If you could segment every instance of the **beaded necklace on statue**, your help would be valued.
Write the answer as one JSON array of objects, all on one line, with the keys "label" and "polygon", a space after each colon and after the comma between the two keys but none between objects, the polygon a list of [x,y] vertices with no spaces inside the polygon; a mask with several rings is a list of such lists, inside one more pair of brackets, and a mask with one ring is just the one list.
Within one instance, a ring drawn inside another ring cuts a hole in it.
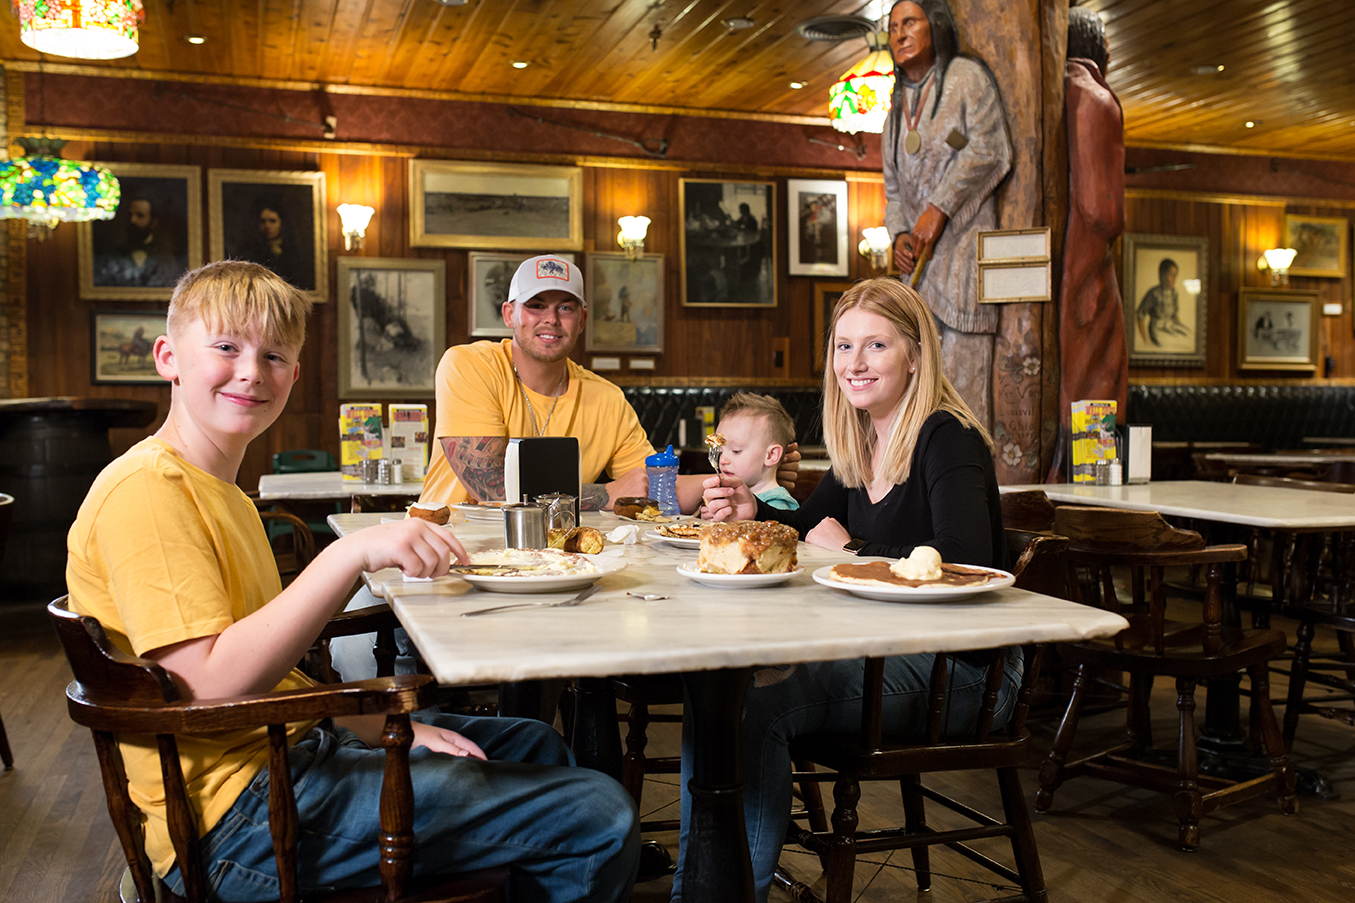
[{"label": "beaded necklace on statue", "polygon": [[534,435],[538,437],[543,436],[548,426],[557,404],[564,379],[567,374],[567,366],[562,373],[554,393],[554,400],[543,425],[538,429],[533,406],[518,373],[514,364],[513,371],[523,398],[527,405]]},{"label": "beaded necklace on statue", "polygon": [[920,150],[922,142],[918,128],[927,97],[934,79],[935,69],[933,68],[918,88],[915,111],[910,115],[906,105],[903,111],[903,117],[906,130],[904,138],[904,146],[905,152],[911,155],[916,153]]}]

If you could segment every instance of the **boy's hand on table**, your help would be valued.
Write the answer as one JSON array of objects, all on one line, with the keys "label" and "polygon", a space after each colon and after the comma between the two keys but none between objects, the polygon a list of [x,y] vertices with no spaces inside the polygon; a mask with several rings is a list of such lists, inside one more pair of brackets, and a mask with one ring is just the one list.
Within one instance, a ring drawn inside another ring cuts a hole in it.
[{"label": "boy's hand on table", "polygon": [[408,577],[432,577],[445,575],[454,558],[459,563],[467,563],[469,559],[465,549],[451,531],[418,518],[410,518],[405,520],[368,528],[352,534],[339,542],[351,541],[355,552],[359,557],[362,570],[375,571],[387,567],[398,567]]},{"label": "boy's hand on table", "polygon": [[744,482],[736,477],[725,475],[715,475],[705,481],[703,496],[705,504],[700,513],[701,517],[715,521],[748,520],[755,518],[757,508],[756,500],[751,491]]},{"label": "boy's hand on table", "polygon": [[456,732],[420,722],[412,722],[413,738],[412,748],[424,747],[432,751],[460,757],[471,757],[487,761],[487,757],[477,744]]}]

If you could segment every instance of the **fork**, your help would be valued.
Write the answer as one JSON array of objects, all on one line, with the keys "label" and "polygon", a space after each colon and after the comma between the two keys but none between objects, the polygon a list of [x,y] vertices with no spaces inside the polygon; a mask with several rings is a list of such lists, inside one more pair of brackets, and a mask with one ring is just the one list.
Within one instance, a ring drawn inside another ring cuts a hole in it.
[{"label": "fork", "polygon": [[461,613],[461,617],[468,617],[521,608],[537,608],[568,607],[577,606],[600,589],[599,585],[595,583],[571,598],[563,601],[549,602],[536,602],[514,603],[469,611]]}]

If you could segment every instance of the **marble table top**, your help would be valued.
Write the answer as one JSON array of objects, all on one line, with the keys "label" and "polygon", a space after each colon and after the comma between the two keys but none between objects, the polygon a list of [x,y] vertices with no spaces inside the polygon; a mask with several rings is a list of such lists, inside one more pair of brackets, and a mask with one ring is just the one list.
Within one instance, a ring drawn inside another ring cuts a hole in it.
[{"label": "marble table top", "polygon": [[[1227,464],[1270,466],[1309,466],[1334,463],[1346,463],[1355,462],[1355,453],[1342,452],[1324,449],[1314,449],[1307,451],[1262,453],[1258,452],[1219,452],[1209,453],[1204,456],[1206,460]],[[1352,444],[1349,439],[1346,444]]]},{"label": "marble table top", "polygon": [[[691,671],[932,651],[962,651],[1033,642],[1072,641],[1117,633],[1128,623],[1116,614],[1015,588],[1006,588],[956,601],[924,604],[870,601],[814,583],[809,575],[815,568],[850,559],[849,555],[800,544],[799,559],[804,571],[782,585],[761,589],[711,589],[678,574],[676,565],[695,562],[696,552],[649,539],[629,545],[608,545],[603,555],[622,559],[628,566],[599,580],[601,590],[578,607],[518,610],[471,618],[458,617],[465,610],[522,601],[559,601],[574,594],[511,595],[484,592],[451,575],[432,582],[406,582],[393,568],[367,575],[369,587],[389,600],[437,679],[447,684]],[[491,522],[469,521],[453,528],[471,553],[503,546],[502,527]],[[381,522],[381,514],[331,515],[330,523],[340,535]],[[583,520],[606,531],[622,524],[613,514],[589,512]],[[627,592],[659,594],[669,598],[646,601]]]},{"label": "marble table top", "polygon": [[1355,495],[1281,487],[1267,487],[1203,481],[1157,481],[1144,484],[1113,486],[1098,486],[1086,484],[1038,484],[1001,486],[1002,492],[1039,489],[1056,503],[1094,505],[1132,510],[1154,510],[1167,515],[1277,529],[1313,530],[1326,529],[1334,530],[1355,529]]},{"label": "marble table top", "polygon": [[340,471],[325,471],[261,475],[259,482],[259,496],[261,500],[347,499],[355,495],[389,495],[415,498],[422,493],[422,482],[404,482],[396,484],[365,483],[359,480],[344,481]]}]

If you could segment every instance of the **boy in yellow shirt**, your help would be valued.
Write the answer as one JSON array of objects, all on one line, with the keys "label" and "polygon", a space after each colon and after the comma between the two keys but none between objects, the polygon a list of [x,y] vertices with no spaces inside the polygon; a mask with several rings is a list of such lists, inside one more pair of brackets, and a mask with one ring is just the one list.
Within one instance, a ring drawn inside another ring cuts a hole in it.
[{"label": "boy in yellow shirt", "polygon": [[[163,427],[108,466],[95,481],[69,534],[67,579],[73,610],[98,618],[120,649],[161,663],[190,700],[307,687],[310,679],[293,667],[343,602],[360,571],[393,566],[419,578],[446,574],[453,558],[465,561],[464,549],[451,533],[418,518],[362,530],[327,546],[284,592],[255,505],[233,484],[248,443],[276,421],[297,378],[309,299],[263,266],[227,260],[190,272],[179,281],[169,308],[167,332],[153,347],[157,372],[172,383],[170,410]],[[633,803],[617,782],[599,773],[577,767],[556,733],[540,722],[437,715],[414,723],[415,874],[437,874],[511,863],[518,899],[620,901],[628,897],[637,864],[638,836]],[[301,822],[299,853],[301,890],[377,884],[378,806],[385,751],[375,747],[383,719],[379,716],[291,726],[291,761]],[[199,823],[205,870],[216,896],[233,900],[277,899],[279,890],[267,821],[267,734],[262,730],[179,738],[181,760]],[[167,832],[155,741],[150,737],[120,737],[134,800],[145,816],[147,853],[172,891],[185,891]]]}]

